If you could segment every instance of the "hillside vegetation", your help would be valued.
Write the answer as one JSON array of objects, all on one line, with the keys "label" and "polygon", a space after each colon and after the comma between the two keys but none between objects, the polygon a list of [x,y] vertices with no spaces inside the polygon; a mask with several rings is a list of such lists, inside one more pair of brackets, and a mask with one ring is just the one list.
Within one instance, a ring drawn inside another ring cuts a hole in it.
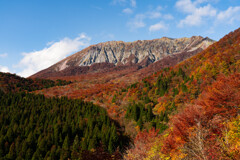
[{"label": "hillside vegetation", "polygon": [[[140,82],[132,85],[126,89],[116,93],[113,97],[119,109],[127,110],[126,115],[128,117],[130,110],[132,114],[132,119],[137,135],[134,142],[135,146],[129,150],[126,159],[240,159],[240,132],[239,128],[240,98],[240,28],[235,31],[230,33],[220,40],[202,52],[191,58],[173,67],[162,70],[149,77],[145,78]],[[141,111],[148,110],[149,106],[151,106],[154,114],[151,120]],[[130,104],[126,109],[122,103],[128,103]],[[135,103],[140,109],[136,110]],[[144,103],[145,109],[140,108]],[[129,125],[129,120],[124,123]],[[152,127],[157,129],[150,129]],[[150,131],[143,131],[147,129]],[[159,125],[160,123],[165,125]]]},{"label": "hillside vegetation", "polygon": [[[87,103],[80,100],[71,100],[65,97],[59,98],[46,98],[42,95],[36,95],[25,93],[11,93],[5,94],[0,91],[0,127],[0,157],[7,159],[65,159],[70,157],[73,159],[85,156],[90,156],[95,152],[112,157],[107,153],[113,153],[118,147],[121,151],[128,141],[127,136],[125,139],[115,123],[108,117],[107,112],[103,109],[90,103]],[[87,150],[92,150],[88,154]]]},{"label": "hillside vegetation", "polygon": [[12,92],[27,91],[29,92],[42,89],[45,88],[49,88],[55,86],[60,86],[67,85],[71,83],[70,81],[61,80],[59,79],[55,81],[51,80],[43,79],[30,79],[23,78],[14,74],[0,72],[0,90],[6,93],[7,92]]},{"label": "hillside vegetation", "polygon": [[[91,81],[83,76],[75,77],[67,77],[66,79],[77,78],[70,85],[68,81],[37,80],[26,79],[9,74],[0,73],[0,159],[105,159],[150,160],[166,159],[201,160],[236,160],[240,159],[240,29],[236,29],[203,51],[190,58],[185,60],[175,65],[166,65],[163,61],[157,64],[157,62],[142,72],[134,71],[132,77],[124,72],[113,73],[109,77],[99,74],[90,76]],[[130,78],[146,73],[153,67],[156,72],[130,85]],[[175,56],[174,64],[181,61]],[[93,102],[85,102],[78,98],[83,98]],[[102,104],[101,108],[94,104]],[[172,62],[169,56],[167,62]],[[27,92],[36,90],[33,94]],[[35,94],[44,92],[45,96],[40,94]],[[108,78],[113,76],[114,80]],[[125,74],[123,76],[117,73]]]}]

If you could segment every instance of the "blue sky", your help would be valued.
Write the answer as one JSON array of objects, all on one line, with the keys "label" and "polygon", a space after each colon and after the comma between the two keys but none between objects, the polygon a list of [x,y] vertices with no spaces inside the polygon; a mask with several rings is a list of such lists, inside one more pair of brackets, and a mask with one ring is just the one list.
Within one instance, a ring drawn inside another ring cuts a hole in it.
[{"label": "blue sky", "polygon": [[0,71],[15,73],[22,76],[27,77],[36,72],[46,68],[64,58],[92,44],[113,40],[131,41],[140,40],[152,39],[164,37],[178,38],[183,37],[189,37],[196,35],[207,36],[217,41],[226,34],[240,27],[240,0],[20,0],[0,0]]}]

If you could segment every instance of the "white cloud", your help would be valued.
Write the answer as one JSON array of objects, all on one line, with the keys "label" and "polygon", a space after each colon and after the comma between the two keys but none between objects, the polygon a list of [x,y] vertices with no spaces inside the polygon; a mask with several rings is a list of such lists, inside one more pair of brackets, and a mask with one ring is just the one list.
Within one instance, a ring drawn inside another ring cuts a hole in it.
[{"label": "white cloud", "polygon": [[218,11],[209,4],[206,5],[201,7],[198,7],[199,4],[206,2],[208,2],[208,0],[197,0],[193,2],[190,0],[181,0],[177,1],[175,6],[180,10],[183,12],[188,14],[185,19],[179,21],[178,27],[191,26],[199,26],[208,19],[212,17],[215,17]]},{"label": "white cloud", "polygon": [[63,39],[57,42],[48,44],[49,45],[45,48],[41,50],[28,53],[23,53],[23,57],[17,66],[18,67],[22,68],[22,71],[18,73],[20,75],[24,77],[27,77],[31,75],[56,63],[72,53],[78,51],[84,47],[88,46],[89,44],[90,38],[88,37],[84,34],[80,34],[79,36],[74,39],[66,38]]},{"label": "white cloud", "polygon": [[191,26],[199,26],[207,22],[208,22],[212,23],[208,20],[212,20],[215,26],[220,24],[218,23],[230,24],[234,24],[234,22],[239,21],[240,21],[240,6],[234,6],[236,7],[231,6],[226,10],[222,11],[218,11],[216,8],[212,7],[210,3],[218,3],[219,0],[178,0],[175,5],[176,8],[182,12],[187,14],[186,17],[179,22],[178,27]]},{"label": "white cloud", "polygon": [[[150,11],[144,12],[145,13],[135,15],[135,17],[128,22],[127,25],[130,29],[132,31],[136,31],[137,29],[145,27],[146,25],[145,21],[148,20],[156,19],[169,20],[174,19],[174,17],[170,14],[161,14],[160,10],[162,10],[162,7],[157,5],[155,9],[151,9]],[[154,31],[154,25],[150,26],[151,30],[152,31]],[[160,27],[159,25],[158,23],[158,27]]]},{"label": "white cloud", "polygon": [[158,11],[162,10],[162,6],[157,6],[156,9]]},{"label": "white cloud", "polygon": [[151,11],[153,12],[148,12],[147,15],[150,19],[154,19],[159,18],[161,17],[161,13],[157,11]]},{"label": "white cloud", "polygon": [[4,54],[0,54],[0,57],[3,58],[7,57],[9,55],[6,53],[2,53]]},{"label": "white cloud", "polygon": [[185,12],[186,13],[193,13],[195,11],[196,7],[192,2],[191,0],[179,0],[177,1],[175,6],[181,11]]},{"label": "white cloud", "polygon": [[159,22],[159,23],[152,25],[149,27],[149,31],[152,32],[162,30],[166,30],[167,28],[165,24],[163,22]]},{"label": "white cloud", "polygon": [[222,22],[231,24],[235,21],[238,20],[236,21],[240,21],[240,6],[235,6],[237,7],[229,7],[227,10],[219,12],[219,14],[217,16],[217,20],[218,22]]},{"label": "white cloud", "polygon": [[133,10],[129,8],[127,8],[122,11],[122,12],[126,14],[132,14],[133,12]]},{"label": "white cloud", "polygon": [[170,14],[166,14],[162,16],[164,17],[163,18],[167,20],[171,20],[175,18]]},{"label": "white cloud", "polygon": [[186,13],[193,13],[197,8],[197,6],[203,3],[208,2],[215,1],[217,0],[194,0],[196,1],[188,0],[179,0],[176,2],[176,6],[175,4],[176,8],[177,8],[181,11],[185,12]]},{"label": "white cloud", "polygon": [[200,4],[205,2],[209,2],[214,0],[197,0],[194,2],[195,5]]},{"label": "white cloud", "polygon": [[5,66],[1,66],[0,64],[0,72],[10,72],[9,68]]},{"label": "white cloud", "polygon": [[143,20],[147,17],[143,14],[138,14],[134,17],[135,18],[131,20],[131,21],[127,23],[127,26],[130,27],[131,32],[132,31],[136,31],[136,29],[145,27],[146,25]]},{"label": "white cloud", "polygon": [[132,7],[136,7],[136,0],[130,0],[130,3]]},{"label": "white cloud", "polygon": [[193,14],[188,15],[185,19],[181,20],[178,26],[181,27],[186,26],[184,25],[193,26],[198,26],[202,24],[203,22],[203,18],[206,17],[212,17],[216,16],[216,12],[217,13],[215,9],[210,6],[212,5],[206,5],[208,6],[201,7],[196,9]]},{"label": "white cloud", "polygon": [[126,5],[130,5],[130,6],[135,8],[137,5],[136,0],[112,0],[111,4],[116,5],[120,5],[125,6]]}]

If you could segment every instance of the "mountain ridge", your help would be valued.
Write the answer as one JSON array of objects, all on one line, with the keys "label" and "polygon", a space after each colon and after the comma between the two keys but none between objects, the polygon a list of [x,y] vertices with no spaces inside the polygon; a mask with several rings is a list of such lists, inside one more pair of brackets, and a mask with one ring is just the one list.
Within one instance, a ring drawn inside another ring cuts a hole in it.
[{"label": "mountain ridge", "polygon": [[114,66],[127,66],[136,64],[142,67],[145,67],[152,63],[156,62],[162,59],[167,56],[175,55],[181,53],[194,51],[200,49],[204,49],[214,42],[214,41],[208,38],[209,37],[204,38],[200,36],[193,36],[189,38],[181,38],[175,39],[171,38],[163,37],[159,39],[147,40],[140,40],[132,42],[114,41],[110,41],[96,44],[88,47],[62,60],[46,69],[39,72],[31,76],[31,78],[47,78],[51,77],[54,73],[63,71],[71,67],[83,67],[80,69],[84,70],[84,67],[99,63],[107,63],[114,64]]}]

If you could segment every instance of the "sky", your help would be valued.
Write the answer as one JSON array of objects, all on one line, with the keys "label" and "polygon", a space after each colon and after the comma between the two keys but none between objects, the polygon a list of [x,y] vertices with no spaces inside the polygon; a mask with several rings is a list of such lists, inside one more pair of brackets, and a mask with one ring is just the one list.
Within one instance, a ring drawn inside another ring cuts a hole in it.
[{"label": "sky", "polygon": [[114,40],[119,41],[119,40],[129,42],[139,40],[147,40],[165,37],[176,38],[198,36],[208,37],[214,40],[218,40],[230,32],[240,27],[240,0],[0,0],[0,71],[14,73],[23,77],[27,77],[35,73],[52,65],[66,57],[92,44]]}]

